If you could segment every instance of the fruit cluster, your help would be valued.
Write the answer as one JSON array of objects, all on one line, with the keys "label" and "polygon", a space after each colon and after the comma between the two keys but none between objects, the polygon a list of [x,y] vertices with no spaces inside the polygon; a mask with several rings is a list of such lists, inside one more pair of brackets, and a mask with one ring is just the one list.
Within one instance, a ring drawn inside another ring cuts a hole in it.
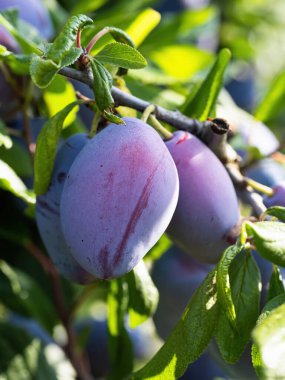
[{"label": "fruit cluster", "polygon": [[[239,210],[236,195],[230,179],[222,164],[210,150],[194,136],[185,132],[178,132],[165,144],[156,131],[142,121],[132,118],[125,118],[123,127],[112,123],[90,140],[82,134],[74,135],[65,142],[58,152],[50,185],[47,193],[37,198],[37,222],[43,240],[54,262],[64,276],[79,282],[84,282],[90,279],[89,273],[96,278],[107,279],[118,277],[130,271],[145,255],[161,237],[165,230],[173,240],[191,255],[200,261],[210,263],[217,262],[222,252],[229,245],[227,234],[239,219]],[[225,202],[230,206],[226,211],[223,206]]]}]

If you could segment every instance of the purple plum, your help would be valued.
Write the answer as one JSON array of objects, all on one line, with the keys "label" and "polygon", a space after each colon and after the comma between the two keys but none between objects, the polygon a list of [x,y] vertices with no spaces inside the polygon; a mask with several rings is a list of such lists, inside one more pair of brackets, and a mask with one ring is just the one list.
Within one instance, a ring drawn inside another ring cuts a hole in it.
[{"label": "purple plum", "polygon": [[159,239],[167,227],[173,215],[177,202],[179,185],[177,171],[174,163],[162,140],[155,130],[140,120],[133,118],[124,118],[126,125],[111,124],[93,138],[82,150],[69,170],[62,194],[60,209],[62,227],[65,239],[75,259],[88,271],[98,278],[107,279],[118,277],[130,271],[143,257]]},{"label": "purple plum", "polygon": [[202,264],[189,257],[189,255],[178,248],[178,247],[174,246],[164,253],[160,259],[155,262],[152,273],[153,280],[159,292],[159,301],[157,309],[153,319],[155,323],[157,331],[160,337],[165,340],[169,335],[181,317],[183,312],[189,301],[195,291],[203,281],[212,268],[212,265]]},{"label": "purple plum", "polygon": [[57,153],[51,182],[47,192],[43,195],[37,197],[36,214],[36,221],[41,237],[50,256],[53,262],[61,274],[66,278],[72,281],[82,284],[88,283],[94,281],[94,277],[83,269],[75,260],[71,254],[70,250],[65,241],[63,235],[60,220],[60,201],[64,184],[66,180],[67,172],[80,151],[89,142],[86,134],[76,134],[68,138]]},{"label": "purple plum", "polygon": [[182,131],[177,131],[172,138],[166,144],[175,162],[178,171],[180,186],[178,204],[170,224],[167,229],[167,233],[174,242],[195,259],[202,262],[211,264],[217,262],[223,252],[231,243],[228,235],[230,231],[239,220],[240,216],[237,197],[232,183],[224,167],[212,151],[197,138],[189,133]]},{"label": "purple plum", "polygon": [[270,197],[268,196],[264,197],[264,204],[265,204],[267,208],[273,206],[281,206],[285,207],[285,181],[283,181],[273,187],[274,194]]},{"label": "purple plum", "polygon": [[53,35],[54,32],[52,23],[47,9],[45,6],[43,1],[39,0],[28,0],[30,1],[22,0],[0,0],[0,11],[6,10],[8,8],[16,8],[19,12],[19,18],[30,24],[36,28],[42,36],[46,39],[50,39]]},{"label": "purple plum", "polygon": [[285,181],[285,169],[283,165],[271,158],[266,158],[259,161],[253,165],[248,168],[244,173],[244,175],[260,183],[269,187],[273,187],[282,181]]}]

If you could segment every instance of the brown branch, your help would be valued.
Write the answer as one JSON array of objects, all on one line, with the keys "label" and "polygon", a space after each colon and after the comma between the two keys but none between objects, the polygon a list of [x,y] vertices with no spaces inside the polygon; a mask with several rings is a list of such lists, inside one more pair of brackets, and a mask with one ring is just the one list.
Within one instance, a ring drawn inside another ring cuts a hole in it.
[{"label": "brown branch", "polygon": [[82,380],[91,380],[92,377],[85,368],[84,364],[77,354],[75,349],[76,345],[76,337],[72,326],[71,315],[68,310],[66,306],[65,299],[62,289],[61,283],[60,276],[56,268],[52,262],[32,241],[28,241],[25,245],[26,250],[37,260],[44,270],[49,276],[51,280],[52,294],[57,312],[60,320],[66,331],[67,335],[67,344],[65,348],[66,353],[74,367],[78,375],[78,378]]}]

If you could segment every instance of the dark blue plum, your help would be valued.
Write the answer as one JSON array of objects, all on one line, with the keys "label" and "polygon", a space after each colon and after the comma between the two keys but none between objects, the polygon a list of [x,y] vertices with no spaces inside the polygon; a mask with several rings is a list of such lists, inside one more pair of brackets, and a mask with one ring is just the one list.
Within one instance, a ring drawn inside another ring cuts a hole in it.
[{"label": "dark blue plum", "polygon": [[230,230],[239,222],[240,216],[239,207],[236,193],[230,178],[225,168],[221,162],[211,150],[196,137],[187,132],[182,131],[178,131],[173,133],[173,137],[165,143],[172,156],[177,167],[180,185],[178,203],[174,214],[170,224],[167,229],[167,233],[174,243],[180,247],[192,257],[199,261],[210,264],[218,262],[223,252],[231,243],[228,237]]},{"label": "dark blue plum", "polygon": [[244,173],[244,175],[260,183],[269,187],[272,187],[285,180],[285,169],[283,165],[271,158],[266,158],[259,161],[255,164],[248,168]]},{"label": "dark blue plum", "polygon": [[285,181],[283,181],[274,186],[273,187],[274,194],[270,197],[268,196],[264,197],[264,203],[266,206],[267,207],[276,206],[280,206],[285,207]]},{"label": "dark blue plum", "polygon": [[203,281],[212,267],[211,265],[202,264],[196,261],[177,247],[174,246],[161,256],[161,258],[155,262],[152,274],[153,280],[159,291],[159,301],[157,309],[153,319],[155,323],[158,334],[163,339],[167,338],[181,317],[183,312],[189,301],[195,291]]},{"label": "dark blue plum", "polygon": [[82,150],[74,162],[68,173],[60,203],[61,223],[65,239],[75,259],[88,271],[98,278],[105,279],[119,277],[132,270],[163,234],[171,219],[177,203],[179,186],[177,172],[175,165],[161,138],[155,130],[140,120],[133,118],[124,118],[126,125],[119,125],[111,124],[93,138]]},{"label": "dark blue plum", "polygon": [[40,234],[50,257],[61,274],[66,278],[72,281],[84,284],[89,282],[94,281],[94,277],[82,268],[75,260],[71,254],[63,236],[60,220],[60,204],[63,187],[67,176],[68,171],[78,154],[89,141],[87,135],[83,134],[76,134],[68,138],[58,151],[56,158],[50,185],[46,194],[37,197],[36,214],[36,220]]}]

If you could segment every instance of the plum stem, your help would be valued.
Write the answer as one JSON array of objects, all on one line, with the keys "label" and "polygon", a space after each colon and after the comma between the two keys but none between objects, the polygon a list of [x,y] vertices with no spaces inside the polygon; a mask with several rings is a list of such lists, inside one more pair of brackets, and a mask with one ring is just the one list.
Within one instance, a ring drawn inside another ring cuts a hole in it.
[{"label": "plum stem", "polygon": [[245,177],[245,179],[248,185],[252,187],[253,189],[266,195],[270,197],[273,196],[274,192],[273,189],[258,182],[250,178]]},{"label": "plum stem", "polygon": [[145,122],[147,122],[148,121],[151,126],[167,140],[171,139],[173,136],[173,134],[166,129],[156,118],[152,113],[155,112],[156,108],[155,105],[151,104],[148,106],[147,106],[142,115],[141,120]]},{"label": "plum stem", "polygon": [[77,48],[81,48],[81,29],[78,29],[76,36],[76,46]]},{"label": "plum stem", "polygon": [[98,40],[109,32],[109,27],[105,27],[94,36],[91,40],[86,48],[86,52],[88,55],[95,44]]},{"label": "plum stem", "polygon": [[93,116],[92,124],[89,134],[89,138],[93,138],[95,136],[97,132],[98,126],[100,120],[101,114],[99,110],[98,109],[95,113],[94,118]]}]

